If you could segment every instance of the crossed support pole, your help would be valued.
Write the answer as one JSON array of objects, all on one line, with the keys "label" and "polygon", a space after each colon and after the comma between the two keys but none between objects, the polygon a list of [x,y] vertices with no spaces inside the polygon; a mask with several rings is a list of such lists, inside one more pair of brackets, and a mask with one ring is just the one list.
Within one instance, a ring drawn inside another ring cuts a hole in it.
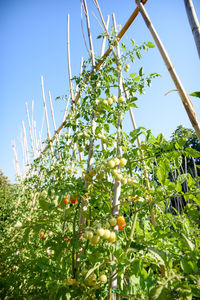
[{"label": "crossed support pole", "polygon": [[196,133],[199,140],[200,142],[200,126],[195,110],[191,101],[180,80],[171,61],[167,52],[164,47],[150,19],[144,6],[140,0],[136,0],[139,10],[143,18],[145,23],[150,31],[153,38],[164,61],[167,68],[176,87],[189,118],[192,125]]}]

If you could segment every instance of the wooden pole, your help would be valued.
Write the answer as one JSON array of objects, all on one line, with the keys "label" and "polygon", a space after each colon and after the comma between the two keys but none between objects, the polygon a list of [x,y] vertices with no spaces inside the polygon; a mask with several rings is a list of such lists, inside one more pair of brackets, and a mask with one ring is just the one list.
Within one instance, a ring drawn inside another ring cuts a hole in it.
[{"label": "wooden pole", "polygon": [[[56,132],[56,126],[54,112],[52,101],[50,90],[49,89],[49,93],[48,91],[50,105],[52,118],[54,128],[54,132]],[[57,135],[56,143],[57,141],[57,145],[59,148],[59,138]],[[62,161],[62,159],[60,151],[58,151],[59,156],[59,160]]]},{"label": "wooden pole", "polygon": [[42,94],[44,107],[46,120],[47,130],[47,131],[49,142],[51,138],[50,133],[49,123],[48,116],[47,108],[46,103],[44,89],[44,83],[43,76],[41,76],[41,80]]},{"label": "wooden pole", "polygon": [[46,120],[47,131],[49,143],[51,148],[51,152],[53,153],[53,146],[52,148],[53,142],[52,144],[51,138],[49,124],[48,115],[46,103],[44,89],[44,85],[43,76],[41,76],[41,80],[42,94],[44,107]]},{"label": "wooden pole", "polygon": [[12,144],[13,153],[14,151],[15,161],[16,171],[16,175],[17,179],[19,179],[21,175],[19,163],[17,152],[16,148],[16,144],[14,140]]},{"label": "wooden pole", "polygon": [[199,57],[200,59],[200,26],[198,20],[192,0],[184,0],[186,10],[187,14],[191,29],[193,34],[197,49]]},{"label": "wooden pole", "polygon": [[25,153],[26,165],[30,165],[30,160],[28,147],[27,138],[26,130],[24,121],[22,121],[22,125],[24,134],[24,141]]},{"label": "wooden pole", "polygon": [[71,78],[72,78],[71,71],[71,66],[70,51],[70,36],[69,38],[70,32],[70,25],[69,20],[70,22],[70,17],[68,13],[67,20],[67,45],[68,61],[68,71],[69,79],[70,93],[72,101],[74,98],[73,92],[73,88]]},{"label": "wooden pole", "polygon": [[35,152],[33,138],[31,127],[30,116],[29,117],[28,103],[27,102],[25,103],[26,107],[27,119],[28,119],[29,131],[31,141],[31,145],[32,149],[33,157],[35,157]]},{"label": "wooden pole", "polygon": [[[115,179],[114,193],[113,197],[112,206],[112,215],[116,217],[119,215],[120,205],[119,196],[120,198],[121,192],[121,183],[119,180]],[[122,137],[122,114],[120,111],[119,115],[117,129],[117,157],[120,158],[122,154],[122,147],[120,146]],[[122,78],[122,71],[120,71],[118,75],[118,97],[122,96],[123,91]],[[115,269],[114,272],[115,274],[113,278],[112,276],[112,282],[111,280],[112,285],[112,289],[116,290],[117,288],[117,274],[118,274]],[[117,53],[117,64],[120,62],[121,56],[119,45],[118,42],[116,47]],[[116,23],[115,16],[116,15],[112,14],[113,24],[115,32],[117,29]],[[118,295],[114,292],[112,292],[111,296],[111,300],[116,300]],[[118,230],[118,226],[115,226],[114,230],[117,232]],[[115,258],[112,254],[112,260],[115,260]],[[120,105],[119,102],[118,105]]]},{"label": "wooden pole", "polygon": [[89,15],[87,7],[87,3],[86,0],[81,0],[83,1],[83,5],[84,7],[85,13],[87,24],[87,29],[89,42],[90,48],[90,54],[92,61],[92,66],[94,67],[95,65],[94,52],[92,38],[90,27],[90,22]]},{"label": "wooden pole", "polygon": [[199,140],[200,140],[200,126],[192,103],[180,80],[170,59],[152,23],[143,5],[140,0],[136,0],[136,2],[143,18],[147,26],[150,31],[155,42],[166,65],[168,70],[175,85],[178,91],[184,106],[189,118],[192,125],[195,130]]}]

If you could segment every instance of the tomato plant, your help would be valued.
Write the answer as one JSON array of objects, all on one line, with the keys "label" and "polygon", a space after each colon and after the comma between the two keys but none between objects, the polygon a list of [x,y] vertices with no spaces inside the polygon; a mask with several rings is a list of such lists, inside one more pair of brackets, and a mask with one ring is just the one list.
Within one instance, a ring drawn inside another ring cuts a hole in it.
[{"label": "tomato plant", "polygon": [[[73,79],[79,85],[81,96],[79,102],[72,106],[65,121],[65,128],[59,138],[59,144],[55,143],[43,156],[35,160],[26,179],[17,185],[15,194],[10,197],[12,203],[2,229],[0,263],[0,293],[2,298],[29,299],[109,299],[114,292],[121,299],[190,299],[200,297],[199,292],[200,283],[199,216],[200,196],[198,171],[196,177],[185,168],[187,160],[197,168],[195,162],[200,158],[199,151],[187,146],[187,139],[180,137],[167,142],[161,133],[155,138],[151,132],[142,127],[126,132],[123,121],[130,109],[138,106],[140,96],[151,83],[152,78],[159,76],[155,72],[145,76],[143,67],[139,66],[138,72],[132,70],[132,63],[141,58],[142,51],[153,47],[151,43],[143,43],[140,47],[131,39],[131,49],[121,42],[122,52],[117,64],[114,56],[108,57],[101,69],[95,70],[89,77],[90,60],[84,62],[82,75]],[[119,80],[123,70],[127,73],[122,85]],[[136,143],[139,137],[143,137],[141,143]]]}]

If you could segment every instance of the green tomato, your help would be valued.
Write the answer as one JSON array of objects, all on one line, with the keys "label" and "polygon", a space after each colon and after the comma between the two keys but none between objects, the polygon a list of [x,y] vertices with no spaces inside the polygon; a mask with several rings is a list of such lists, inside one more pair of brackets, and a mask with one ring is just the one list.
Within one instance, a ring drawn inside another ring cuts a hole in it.
[{"label": "green tomato", "polygon": [[105,228],[103,238],[107,240],[110,238],[110,234],[111,234],[110,230],[106,229]]},{"label": "green tomato", "polygon": [[102,228],[98,228],[97,231],[97,235],[101,237],[104,235],[104,229]]},{"label": "green tomato", "polygon": [[91,244],[94,245],[98,244],[100,240],[100,237],[97,235],[93,236],[90,240]]},{"label": "green tomato", "polygon": [[115,167],[115,163],[114,160],[109,160],[107,164],[108,167],[110,168],[114,168]]},{"label": "green tomato", "polygon": [[113,102],[116,103],[117,102],[117,98],[114,94],[112,97]]},{"label": "green tomato", "polygon": [[109,221],[110,225],[112,226],[116,226],[117,222],[116,218],[112,217]]},{"label": "green tomato", "polygon": [[111,106],[113,103],[113,99],[109,97],[107,100],[108,104]]},{"label": "green tomato", "polygon": [[102,283],[106,283],[107,281],[107,276],[104,274],[102,274],[99,278],[99,279]]},{"label": "green tomato", "polygon": [[120,158],[119,166],[124,167],[126,165],[127,161],[125,158]]},{"label": "green tomato", "polygon": [[120,103],[124,103],[124,97],[122,96],[121,95],[118,99],[119,104]]}]

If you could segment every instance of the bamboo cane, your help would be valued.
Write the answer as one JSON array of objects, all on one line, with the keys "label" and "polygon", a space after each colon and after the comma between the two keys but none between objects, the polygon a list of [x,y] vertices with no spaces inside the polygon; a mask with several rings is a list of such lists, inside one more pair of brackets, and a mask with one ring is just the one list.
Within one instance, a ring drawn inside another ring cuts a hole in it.
[{"label": "bamboo cane", "polygon": [[199,57],[200,59],[200,26],[198,20],[192,0],[184,0],[186,10],[188,18],[193,35],[196,45]]},{"label": "bamboo cane", "polygon": [[[54,112],[52,101],[50,90],[49,89],[49,93],[48,91],[50,105],[52,118],[54,129],[54,133],[56,130],[56,126]],[[59,140],[58,135],[56,139],[57,145],[59,148]],[[58,151],[60,161],[62,161],[62,159],[60,151]]]},{"label": "bamboo cane", "polygon": [[25,154],[26,162],[27,163],[25,164],[30,165],[30,160],[28,147],[27,138],[26,130],[24,121],[22,121],[22,125],[24,134],[24,144],[26,156]]},{"label": "bamboo cane", "polygon": [[[115,216],[119,215],[120,205],[119,196],[120,198],[121,190],[121,183],[119,180],[115,179],[114,193],[113,198],[112,207],[113,207],[112,211],[112,215]],[[121,157],[122,153],[122,149],[120,145],[121,144],[122,132],[122,115],[120,112],[119,116],[117,128],[117,157]],[[118,75],[118,97],[122,96],[123,87],[122,82],[122,71],[120,71]],[[112,277],[111,285],[112,283],[112,289],[116,290],[117,288],[117,274],[118,274],[115,269],[114,273],[116,274]],[[117,52],[117,63],[119,63],[121,56],[120,49],[118,43],[117,44],[116,48]],[[117,29],[116,23],[115,16],[116,15],[112,14],[113,24],[115,32]],[[116,300],[117,296],[115,292],[113,292],[111,296],[111,300]],[[115,226],[114,230],[118,232],[118,226]],[[111,260],[115,260],[114,255]]]},{"label": "bamboo cane", "polygon": [[31,141],[31,145],[32,149],[33,157],[35,157],[35,152],[33,138],[31,127],[30,116],[29,117],[28,103],[27,102],[25,103],[26,107],[27,119],[28,119],[29,131]]},{"label": "bamboo cane", "polygon": [[22,152],[22,180],[25,176],[25,151],[23,139],[23,135],[21,131],[20,136],[20,141]]},{"label": "bamboo cane", "polygon": [[15,159],[16,173],[16,177],[19,179],[21,175],[21,173],[19,163],[17,152],[16,148],[16,144],[15,141],[13,141],[12,146],[12,148],[14,153]]},{"label": "bamboo cane", "polygon": [[70,52],[70,32],[69,27],[70,29],[69,25],[70,26],[69,20],[70,22],[70,17],[68,13],[67,20],[67,45],[68,61],[68,71],[69,79],[70,93],[72,101],[74,98],[73,92],[73,88],[71,78],[72,78],[71,71],[71,67]]},{"label": "bamboo cane", "polygon": [[47,130],[48,139],[50,144],[52,155],[53,153],[53,148],[52,144],[53,145],[51,141],[51,138],[49,124],[48,115],[46,103],[44,89],[44,83],[43,76],[41,76],[41,80],[42,94],[43,101],[45,113],[46,122]]},{"label": "bamboo cane", "polygon": [[[123,36],[129,28],[137,16],[139,12],[139,8],[137,7],[132,14],[119,33],[115,39],[115,40],[119,41]],[[96,70],[98,70],[106,59],[112,50],[112,46],[111,48],[110,46],[104,54],[100,61],[96,64],[95,69]],[[65,124],[65,121],[63,121],[63,122],[56,131],[54,135],[50,141],[52,142],[55,140],[56,136],[57,133],[58,135],[63,128]],[[86,75],[84,82],[85,84],[94,73],[94,71],[91,72]],[[80,95],[80,89],[76,96],[74,100],[75,104],[78,102]],[[44,149],[41,155],[48,149],[49,145],[47,145]],[[146,4],[147,0],[143,0],[142,3],[145,4]]]},{"label": "bamboo cane", "polygon": [[94,53],[93,46],[92,37],[90,27],[90,22],[89,15],[87,7],[87,3],[86,0],[82,0],[83,2],[85,13],[87,24],[87,29],[89,42],[90,48],[90,54],[92,61],[92,65],[94,68],[95,64]]},{"label": "bamboo cane", "polygon": [[[94,67],[95,63],[93,46],[92,37],[90,27],[90,23],[89,16],[87,8],[87,4],[86,0],[83,0],[83,2],[85,14],[87,25],[87,29],[89,42],[90,48],[90,52],[92,67]],[[87,169],[87,173],[91,170],[92,164],[92,159],[94,143],[94,136],[96,125],[95,118],[93,115],[92,122],[92,127],[91,132],[92,136],[90,142],[89,150],[88,152]],[[79,238],[80,238],[83,232],[84,222],[85,224],[85,218],[81,212],[79,220]],[[83,208],[86,204],[85,198],[84,200],[83,198],[81,205],[81,211],[83,211]],[[88,184],[88,183],[86,179],[85,180],[85,185],[87,188]]]},{"label": "bamboo cane", "polygon": [[194,128],[199,140],[200,140],[200,126],[192,103],[180,80],[168,55],[156,31],[141,1],[137,0],[136,1],[136,2],[143,18],[147,26],[150,31],[155,42],[166,65],[168,70],[175,85],[178,91],[182,101],[191,123],[193,127]]}]

